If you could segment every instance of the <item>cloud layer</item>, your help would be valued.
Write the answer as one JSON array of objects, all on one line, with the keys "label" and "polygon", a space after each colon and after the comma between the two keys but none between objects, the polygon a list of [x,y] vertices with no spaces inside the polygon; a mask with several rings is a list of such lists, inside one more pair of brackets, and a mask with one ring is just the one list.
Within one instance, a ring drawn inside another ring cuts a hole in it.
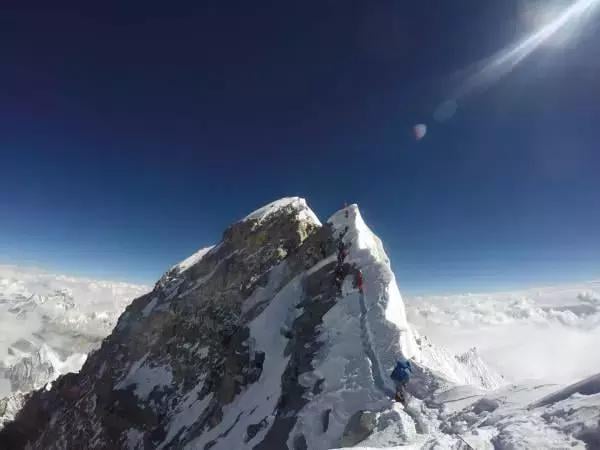
[{"label": "cloud layer", "polygon": [[573,382],[600,371],[600,353],[596,350],[600,339],[600,281],[568,286],[548,287],[512,292],[442,296],[416,297],[407,299],[407,312],[412,323],[423,333],[429,336],[432,341],[458,353],[476,346],[484,358],[511,381],[520,381],[531,379],[562,383]]},{"label": "cloud layer", "polygon": [[[148,291],[149,287],[117,282],[103,281],[52,274],[40,270],[6,265],[0,265],[0,358],[0,397],[7,394],[11,386],[6,377],[12,367],[30,358],[34,361],[51,364],[57,373],[79,369],[85,358],[85,354],[95,347],[111,330],[122,311],[132,300]],[[31,380],[17,380],[27,387]]]}]

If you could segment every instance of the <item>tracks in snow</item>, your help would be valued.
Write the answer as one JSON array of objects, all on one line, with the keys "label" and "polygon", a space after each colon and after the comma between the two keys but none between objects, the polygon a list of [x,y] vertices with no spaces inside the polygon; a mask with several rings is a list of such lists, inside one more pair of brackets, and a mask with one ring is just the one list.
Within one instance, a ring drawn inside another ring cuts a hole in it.
[{"label": "tracks in snow", "polygon": [[[372,346],[367,323],[367,312],[366,303],[364,298],[364,294],[359,294],[361,314],[360,319],[362,345],[366,355],[369,360],[372,377],[375,385],[377,389],[390,399],[395,397],[395,393],[386,387],[382,377],[379,363]],[[427,428],[420,416],[420,413],[407,405],[404,405],[404,410],[413,419],[417,433],[422,434],[426,434]]]},{"label": "tracks in snow", "polygon": [[391,398],[395,397],[393,392],[386,388],[384,380],[382,379],[381,372],[378,360],[373,349],[369,334],[367,322],[367,309],[364,294],[359,294],[361,314],[360,319],[362,345],[366,355],[369,360],[372,377],[375,385],[383,394]]}]

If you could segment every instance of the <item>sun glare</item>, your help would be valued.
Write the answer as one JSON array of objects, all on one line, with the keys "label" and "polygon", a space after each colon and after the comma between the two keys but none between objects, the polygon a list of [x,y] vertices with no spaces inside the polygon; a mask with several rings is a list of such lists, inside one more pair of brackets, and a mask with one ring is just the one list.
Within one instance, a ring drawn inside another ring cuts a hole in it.
[{"label": "sun glare", "polygon": [[561,31],[561,39],[577,34],[581,29],[586,19],[590,18],[600,4],[600,0],[579,0],[557,13],[552,14],[556,6],[546,6],[547,10],[537,9],[535,22],[544,23],[523,39],[511,46],[502,50],[487,60],[481,69],[467,79],[455,97],[459,99],[479,89],[486,87],[509,73],[520,63],[543,44],[548,42],[555,38],[557,34]]}]

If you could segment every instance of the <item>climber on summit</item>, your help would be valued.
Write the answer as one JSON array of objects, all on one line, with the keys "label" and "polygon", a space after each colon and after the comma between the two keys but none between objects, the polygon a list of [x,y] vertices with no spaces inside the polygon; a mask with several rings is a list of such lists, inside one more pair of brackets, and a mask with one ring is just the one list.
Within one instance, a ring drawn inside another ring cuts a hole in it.
[{"label": "climber on summit", "polygon": [[397,362],[395,367],[390,376],[393,381],[394,381],[396,389],[395,396],[395,400],[399,402],[406,403],[406,385],[408,384],[412,371],[412,366],[409,360],[401,356]]}]

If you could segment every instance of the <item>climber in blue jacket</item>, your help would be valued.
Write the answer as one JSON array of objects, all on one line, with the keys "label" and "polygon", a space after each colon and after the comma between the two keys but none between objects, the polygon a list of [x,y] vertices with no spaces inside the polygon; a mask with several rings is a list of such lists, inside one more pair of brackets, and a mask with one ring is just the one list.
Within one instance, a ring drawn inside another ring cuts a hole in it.
[{"label": "climber in blue jacket", "polygon": [[395,396],[395,400],[401,402],[405,403],[405,388],[409,381],[412,371],[412,366],[409,360],[403,357],[401,357],[396,364],[390,376],[393,381],[394,381],[396,389]]}]

